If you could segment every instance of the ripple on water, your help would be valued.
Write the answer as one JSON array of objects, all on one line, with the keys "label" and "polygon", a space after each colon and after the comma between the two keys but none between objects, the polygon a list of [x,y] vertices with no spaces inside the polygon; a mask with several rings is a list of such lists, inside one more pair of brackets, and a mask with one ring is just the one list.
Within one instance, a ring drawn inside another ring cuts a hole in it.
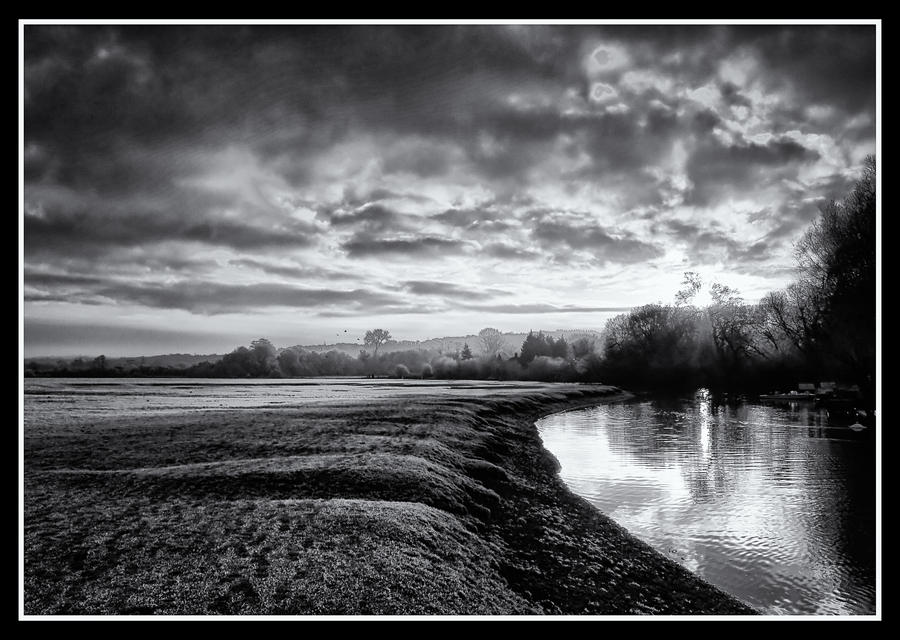
[{"label": "ripple on water", "polygon": [[732,407],[715,406],[706,396],[682,402],[644,401],[604,405],[550,416],[537,423],[545,445],[562,463],[561,476],[568,485],[622,525],[670,557],[758,609],[771,614],[874,614],[874,455],[870,438],[852,436],[844,424],[830,424],[827,415],[810,407],[785,407],[748,404]]}]

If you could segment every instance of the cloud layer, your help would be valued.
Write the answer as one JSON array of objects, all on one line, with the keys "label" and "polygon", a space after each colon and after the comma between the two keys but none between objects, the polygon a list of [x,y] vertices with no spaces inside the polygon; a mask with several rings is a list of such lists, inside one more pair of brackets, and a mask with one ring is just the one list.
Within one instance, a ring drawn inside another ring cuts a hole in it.
[{"label": "cloud layer", "polygon": [[169,327],[166,310],[178,310],[214,321],[223,314],[244,314],[260,335],[276,314],[294,313],[302,340],[318,341],[328,333],[315,328],[337,316],[355,320],[360,328],[400,315],[429,313],[469,324],[455,328],[420,321],[422,334],[475,331],[501,313],[510,329],[540,323],[550,311],[561,318],[671,298],[684,270],[702,271],[734,284],[750,299],[786,282],[792,246],[825,199],[842,196],[875,144],[875,27],[865,26],[477,25],[359,26],[25,26],[25,202],[26,320],[37,322],[65,316],[84,321],[99,308],[148,332]]}]

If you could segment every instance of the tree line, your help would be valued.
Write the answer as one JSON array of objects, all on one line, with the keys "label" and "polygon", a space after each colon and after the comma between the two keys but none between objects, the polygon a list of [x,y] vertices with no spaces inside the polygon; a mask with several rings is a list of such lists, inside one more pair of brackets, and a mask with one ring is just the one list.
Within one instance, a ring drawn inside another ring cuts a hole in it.
[{"label": "tree line", "polygon": [[795,246],[796,278],[785,289],[768,293],[756,304],[746,304],[737,290],[720,283],[710,283],[711,304],[701,309],[691,304],[704,284],[696,273],[687,272],[673,305],[655,304],[640,306],[607,322],[602,348],[604,377],[623,385],[646,388],[703,386],[744,391],[796,388],[797,381],[840,381],[858,385],[869,405],[874,407],[876,355],[876,234],[875,159],[868,157],[861,178],[846,197],[822,206],[818,217]]},{"label": "tree line", "polygon": [[340,351],[317,352],[298,346],[278,348],[267,338],[254,339],[248,346],[240,346],[216,361],[205,361],[188,367],[140,366],[129,368],[107,366],[104,355],[89,362],[80,358],[67,362],[58,362],[55,366],[30,364],[25,373],[31,375],[97,377],[150,377],[275,378],[351,376],[414,378],[468,379],[527,379],[553,381],[597,380],[600,357],[594,341],[582,338],[570,344],[562,337],[556,339],[541,332],[529,332],[519,351],[508,354],[502,332],[494,328],[485,328],[479,334],[479,345],[464,344],[461,349],[450,352],[440,350],[414,349],[379,353],[378,348],[393,339],[389,331],[377,328],[366,333],[365,348],[355,358]]}]

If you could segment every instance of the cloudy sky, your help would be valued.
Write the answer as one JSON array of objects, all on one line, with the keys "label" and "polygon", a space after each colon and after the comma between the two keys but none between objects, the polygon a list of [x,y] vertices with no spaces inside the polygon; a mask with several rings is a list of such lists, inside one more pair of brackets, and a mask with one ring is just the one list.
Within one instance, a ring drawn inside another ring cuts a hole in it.
[{"label": "cloudy sky", "polygon": [[844,194],[875,145],[875,32],[873,26],[670,26],[648,25],[161,26],[26,25],[24,47],[24,297],[26,355],[131,355],[172,352],[224,352],[264,335],[278,346],[356,340],[367,328],[386,327],[400,340],[467,334],[489,325],[505,330],[601,328],[608,317],[638,304],[671,300],[687,269],[738,288],[749,302],[792,279],[792,245],[815,216],[821,201]]}]

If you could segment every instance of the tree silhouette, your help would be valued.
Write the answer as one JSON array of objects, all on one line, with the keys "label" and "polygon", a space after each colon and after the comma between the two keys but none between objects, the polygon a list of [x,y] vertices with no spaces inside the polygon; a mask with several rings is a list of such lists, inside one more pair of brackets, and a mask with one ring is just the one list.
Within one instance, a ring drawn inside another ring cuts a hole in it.
[{"label": "tree silhouette", "polygon": [[377,357],[378,347],[393,339],[389,331],[381,329],[374,329],[366,332],[364,339],[364,345],[373,347],[373,358]]},{"label": "tree silhouette", "polygon": [[676,294],[676,306],[688,306],[700,290],[702,286],[702,280],[698,273],[689,271],[683,273],[682,288]]},{"label": "tree silhouette", "polygon": [[874,156],[867,156],[861,177],[850,193],[839,202],[832,201],[822,207],[818,218],[797,244],[795,249],[801,273],[800,283],[815,293],[823,311],[821,328],[827,337],[827,352],[839,362],[841,367],[866,387],[866,393],[874,398],[876,334],[875,330],[876,270],[876,164]]}]

